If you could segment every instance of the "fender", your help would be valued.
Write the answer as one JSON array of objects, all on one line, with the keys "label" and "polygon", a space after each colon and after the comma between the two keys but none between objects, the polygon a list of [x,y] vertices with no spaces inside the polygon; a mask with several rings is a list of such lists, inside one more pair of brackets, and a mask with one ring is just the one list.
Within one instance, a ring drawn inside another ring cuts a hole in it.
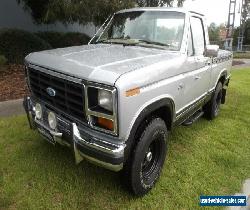
[{"label": "fender", "polygon": [[[223,69],[219,76],[217,80],[217,84],[222,77],[225,77],[225,79],[224,83],[225,83],[227,77],[227,73],[228,74],[226,69]],[[221,84],[224,86],[226,84]]]},{"label": "fender", "polygon": [[[222,70],[219,75],[217,79],[217,81],[215,85],[215,88],[217,84],[223,76],[224,77],[225,77],[226,80],[227,76],[228,73],[226,68],[222,69]],[[224,84],[223,85],[224,87]]]},{"label": "fender", "polygon": [[[157,101],[156,101],[149,105],[141,111],[134,123],[131,130],[128,138],[126,142],[126,146],[125,151],[124,158],[126,161],[130,154],[130,152],[136,142],[135,143],[135,139],[138,137],[136,135],[137,131],[143,123],[147,117],[151,115],[153,113],[161,108],[165,108],[169,110],[170,116],[169,123],[167,123],[168,130],[172,129],[173,124],[173,120],[175,116],[175,108],[174,101],[170,98],[163,98]],[[167,112],[166,115],[167,117]]]},{"label": "fender", "polygon": [[[227,76],[228,73],[226,68],[225,68],[223,69],[222,69],[216,80],[216,83],[214,85],[209,91],[214,91],[216,87],[216,86],[221,78],[224,77],[225,77],[226,80]],[[223,85],[224,87],[224,84]]]}]

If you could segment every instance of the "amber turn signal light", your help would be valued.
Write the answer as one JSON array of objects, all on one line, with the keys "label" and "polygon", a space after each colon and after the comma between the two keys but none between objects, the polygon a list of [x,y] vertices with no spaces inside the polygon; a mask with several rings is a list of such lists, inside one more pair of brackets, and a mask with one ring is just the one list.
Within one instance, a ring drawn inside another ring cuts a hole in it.
[{"label": "amber turn signal light", "polygon": [[107,119],[99,117],[98,118],[97,122],[98,124],[98,125],[109,130],[113,130],[114,129],[114,125],[112,120]]},{"label": "amber turn signal light", "polygon": [[140,88],[135,88],[133,89],[127,90],[125,95],[127,96],[125,97],[128,97],[136,95],[140,93]]}]

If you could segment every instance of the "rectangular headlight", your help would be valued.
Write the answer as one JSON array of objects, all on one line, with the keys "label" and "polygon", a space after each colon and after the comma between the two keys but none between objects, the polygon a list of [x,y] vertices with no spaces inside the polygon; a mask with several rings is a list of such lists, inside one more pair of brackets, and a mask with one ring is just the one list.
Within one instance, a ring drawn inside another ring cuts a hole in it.
[{"label": "rectangular headlight", "polygon": [[113,112],[113,95],[111,91],[103,90],[104,89],[99,89],[98,92],[98,105],[103,108],[111,112]]},{"label": "rectangular headlight", "polygon": [[117,134],[117,98],[116,93],[117,95],[116,89],[113,87],[102,86],[97,84],[98,85],[92,85],[86,86],[85,96],[86,100],[86,112],[88,119],[90,125],[95,128],[112,134]]}]

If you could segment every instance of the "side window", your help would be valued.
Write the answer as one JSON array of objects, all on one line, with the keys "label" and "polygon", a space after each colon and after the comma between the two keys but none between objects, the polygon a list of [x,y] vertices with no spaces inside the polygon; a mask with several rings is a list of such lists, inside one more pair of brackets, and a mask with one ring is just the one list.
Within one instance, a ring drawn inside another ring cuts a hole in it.
[{"label": "side window", "polygon": [[193,39],[191,26],[189,32],[189,33],[188,37],[189,35],[188,40],[188,56],[193,56],[194,54]]},{"label": "side window", "polygon": [[193,37],[194,43],[194,47],[195,55],[203,55],[203,54],[205,50],[205,44],[204,33],[202,21],[200,18],[195,17],[191,17],[191,24]]}]

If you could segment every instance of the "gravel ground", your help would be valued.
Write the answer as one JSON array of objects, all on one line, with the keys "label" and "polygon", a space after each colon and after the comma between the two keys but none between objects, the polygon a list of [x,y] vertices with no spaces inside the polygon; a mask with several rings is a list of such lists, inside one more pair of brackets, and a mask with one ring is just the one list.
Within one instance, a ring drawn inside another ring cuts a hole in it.
[{"label": "gravel ground", "polygon": [[0,67],[0,102],[3,101],[18,99],[22,98],[26,95],[27,91],[26,85],[25,81],[24,68],[22,65],[18,65],[12,64],[4,67]]}]

